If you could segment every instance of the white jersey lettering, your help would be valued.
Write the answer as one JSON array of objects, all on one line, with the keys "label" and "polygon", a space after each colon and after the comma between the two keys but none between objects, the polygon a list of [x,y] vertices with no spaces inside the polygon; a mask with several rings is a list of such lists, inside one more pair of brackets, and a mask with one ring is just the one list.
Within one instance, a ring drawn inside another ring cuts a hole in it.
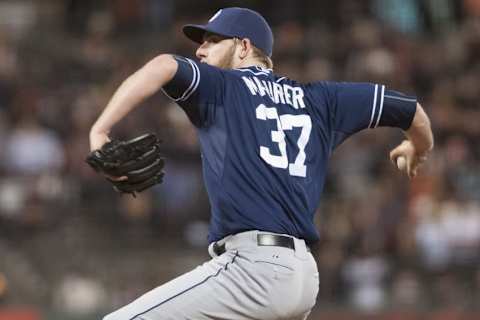
[{"label": "white jersey lettering", "polygon": [[259,90],[255,84],[253,80],[247,77],[242,77],[243,80],[247,86],[251,93],[251,94],[255,96],[259,91]]},{"label": "white jersey lettering", "polygon": [[304,97],[304,93],[301,87],[293,87],[287,84],[282,85],[278,83],[265,80],[261,80],[256,77],[247,77],[243,76],[242,79],[246,85],[250,92],[253,96],[259,95],[262,97],[266,95],[276,104],[281,103],[291,105],[294,109],[305,108]]},{"label": "white jersey lettering", "polygon": [[283,104],[285,104],[285,101],[283,93],[282,86],[281,85],[277,83],[273,83],[274,99],[274,103],[277,104],[281,102]]}]

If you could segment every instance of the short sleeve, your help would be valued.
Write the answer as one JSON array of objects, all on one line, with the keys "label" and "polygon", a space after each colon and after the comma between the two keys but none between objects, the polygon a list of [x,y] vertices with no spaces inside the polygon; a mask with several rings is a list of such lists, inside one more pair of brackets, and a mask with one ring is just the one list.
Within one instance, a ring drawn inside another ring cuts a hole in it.
[{"label": "short sleeve", "polygon": [[214,120],[216,107],[223,104],[223,97],[224,75],[221,69],[183,57],[175,56],[178,66],[177,72],[171,81],[163,87],[163,91],[180,106],[185,110],[193,124],[199,127],[207,126]]},{"label": "short sleeve", "polygon": [[333,99],[333,107],[330,109],[334,112],[333,116],[336,131],[339,131],[349,135],[357,132],[363,129],[370,128],[374,128],[378,126],[379,120],[383,111],[383,98],[385,87],[382,85],[367,83],[335,83],[329,85]]},{"label": "short sleeve", "polygon": [[387,90],[384,85],[371,83],[363,83],[329,82],[328,81],[315,83],[309,88],[314,91],[315,101],[319,106],[326,106],[329,113],[334,137],[334,146],[338,145],[351,135],[361,130],[368,128],[372,129],[381,126],[391,126],[401,128],[406,130],[410,125],[416,110],[416,98],[403,95],[395,91]]},{"label": "short sleeve", "polygon": [[379,126],[384,126],[397,127],[405,130],[409,129],[415,115],[417,104],[417,98],[413,96],[408,96],[402,93],[391,90],[386,90],[383,97],[384,101],[383,104],[384,104],[383,111],[379,122]]},{"label": "short sleeve", "polygon": [[365,83],[338,83],[332,87],[334,108],[335,130],[348,134],[352,134],[366,128],[374,129],[380,126],[387,126],[400,128],[406,130],[409,128],[416,110],[417,99],[392,90],[386,90],[385,85]]}]

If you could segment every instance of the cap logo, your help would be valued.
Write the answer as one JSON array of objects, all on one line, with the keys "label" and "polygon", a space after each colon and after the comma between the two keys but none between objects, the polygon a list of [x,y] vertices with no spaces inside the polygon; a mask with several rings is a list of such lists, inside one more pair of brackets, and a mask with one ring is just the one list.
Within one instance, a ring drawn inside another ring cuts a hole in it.
[{"label": "cap logo", "polygon": [[221,14],[222,10],[221,8],[220,10],[215,13],[210,19],[208,22],[210,23],[211,22],[214,20]]}]

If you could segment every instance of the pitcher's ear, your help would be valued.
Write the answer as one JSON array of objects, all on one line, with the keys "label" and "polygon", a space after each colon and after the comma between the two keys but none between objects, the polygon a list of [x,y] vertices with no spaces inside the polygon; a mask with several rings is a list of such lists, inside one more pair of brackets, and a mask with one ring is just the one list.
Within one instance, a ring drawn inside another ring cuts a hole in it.
[{"label": "pitcher's ear", "polygon": [[246,38],[244,38],[240,40],[241,49],[240,56],[241,60],[242,59],[246,58],[248,54],[251,50],[252,49],[252,45],[250,39]]}]

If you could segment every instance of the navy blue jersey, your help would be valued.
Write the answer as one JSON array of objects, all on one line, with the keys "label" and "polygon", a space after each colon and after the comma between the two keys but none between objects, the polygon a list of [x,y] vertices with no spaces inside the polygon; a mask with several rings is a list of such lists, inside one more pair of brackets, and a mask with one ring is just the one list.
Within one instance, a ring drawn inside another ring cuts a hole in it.
[{"label": "navy blue jersey", "polygon": [[273,74],[272,70],[255,67],[225,70],[176,56],[179,67],[174,79],[162,89],[183,108],[198,131],[201,148],[204,178],[211,205],[211,217],[209,241],[216,241],[228,235],[248,230],[259,230],[291,235],[305,240],[310,243],[316,241],[319,235],[313,222],[314,213],[319,204],[327,170],[328,160],[334,148],[351,135],[363,129],[381,126],[393,126],[408,130],[416,109],[416,99],[388,90],[382,85],[367,83],[339,83],[323,81],[304,84]]}]

